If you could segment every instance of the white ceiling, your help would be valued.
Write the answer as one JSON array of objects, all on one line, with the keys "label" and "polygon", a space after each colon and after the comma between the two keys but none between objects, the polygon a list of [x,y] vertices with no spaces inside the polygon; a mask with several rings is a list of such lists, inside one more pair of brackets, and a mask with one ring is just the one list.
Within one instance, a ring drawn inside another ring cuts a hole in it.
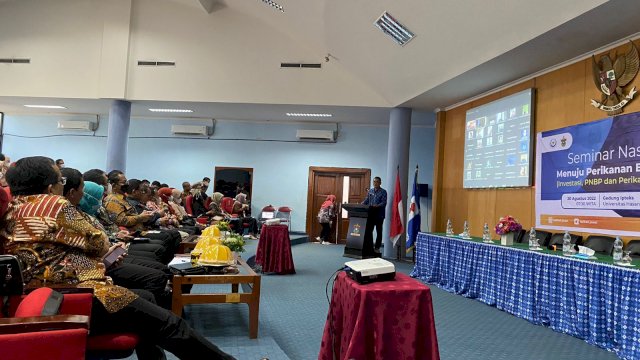
[{"label": "white ceiling", "polygon": [[[249,26],[252,19],[257,19],[305,44],[319,54],[331,54],[330,61],[337,61],[357,79],[372,89],[393,106],[406,106],[426,112],[442,109],[495,88],[577,57],[587,55],[599,48],[640,33],[640,2],[631,0],[535,0],[503,0],[499,1],[465,0],[440,1],[411,0],[401,1],[379,0],[279,0],[286,10],[283,14],[256,0],[164,0],[192,7],[212,10],[212,15],[229,8],[246,14]],[[160,102],[133,100],[132,116],[159,116],[148,112],[149,107],[189,108],[195,110],[188,117],[248,120],[301,121],[284,116],[288,112],[328,112],[335,116],[315,121],[367,123],[384,123],[388,121],[389,107],[382,104],[379,108],[314,105],[206,103],[186,102]],[[40,113],[44,111],[26,109],[21,105],[29,103],[63,105],[69,109],[51,113],[76,113],[107,114],[112,100],[58,99],[0,97],[0,110],[8,113]],[[417,37],[404,47],[399,47],[371,24],[385,10],[415,33]],[[0,4],[19,0],[0,0]],[[173,119],[184,115],[170,114]]]}]

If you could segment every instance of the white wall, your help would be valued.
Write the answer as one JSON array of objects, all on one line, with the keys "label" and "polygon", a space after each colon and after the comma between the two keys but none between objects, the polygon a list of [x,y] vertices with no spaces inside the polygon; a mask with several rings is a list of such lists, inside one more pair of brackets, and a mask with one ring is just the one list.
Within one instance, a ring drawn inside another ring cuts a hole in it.
[{"label": "white wall", "polygon": [[[334,58],[329,62],[323,62],[327,51],[315,49],[263,21],[229,7],[207,14],[195,0],[40,0],[0,1],[0,58],[31,58],[31,64],[0,64],[0,96],[16,96],[70,98],[124,98],[130,100],[156,100],[177,101],[365,106],[389,107],[389,102],[354,77]],[[280,62],[322,62],[322,69],[280,69]],[[137,67],[137,60],[164,60],[177,62],[175,67]]]}]

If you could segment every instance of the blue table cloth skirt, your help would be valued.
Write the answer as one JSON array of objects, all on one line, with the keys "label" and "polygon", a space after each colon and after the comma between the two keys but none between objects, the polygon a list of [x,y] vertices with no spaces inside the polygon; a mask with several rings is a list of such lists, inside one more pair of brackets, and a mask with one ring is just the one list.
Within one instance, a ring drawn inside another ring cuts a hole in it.
[{"label": "blue table cloth skirt", "polygon": [[640,271],[632,268],[623,268],[612,265],[549,254],[424,233],[420,233],[417,238],[416,263],[411,275],[429,284],[433,284],[447,291],[478,300],[536,324],[548,326],[554,330],[583,339],[589,343],[614,352],[622,359],[640,359]]}]

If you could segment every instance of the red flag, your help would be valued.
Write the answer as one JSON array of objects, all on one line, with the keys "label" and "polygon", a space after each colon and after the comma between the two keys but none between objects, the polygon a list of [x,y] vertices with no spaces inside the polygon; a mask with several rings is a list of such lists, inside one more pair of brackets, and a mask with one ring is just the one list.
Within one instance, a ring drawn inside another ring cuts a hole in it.
[{"label": "red flag", "polygon": [[402,234],[404,230],[403,219],[403,204],[401,192],[400,180],[399,173],[399,168],[398,170],[396,180],[395,189],[392,208],[391,221],[390,238],[395,248],[396,243]]}]

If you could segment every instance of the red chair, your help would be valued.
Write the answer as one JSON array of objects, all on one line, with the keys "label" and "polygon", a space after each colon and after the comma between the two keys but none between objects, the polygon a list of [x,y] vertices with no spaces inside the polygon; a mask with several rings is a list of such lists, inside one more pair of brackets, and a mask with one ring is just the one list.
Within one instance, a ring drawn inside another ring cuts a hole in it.
[{"label": "red chair", "polygon": [[185,199],[185,211],[186,211],[188,215],[193,216],[193,212],[192,207],[193,197],[192,195],[188,195]]},{"label": "red chair", "polygon": [[[89,324],[89,317],[85,315],[64,315],[42,316],[44,305],[52,292],[51,288],[40,288],[25,296],[10,296],[7,312],[11,317],[0,318],[0,346],[2,358],[13,359],[85,359]],[[59,312],[69,311],[73,301],[68,300],[70,295],[65,295]],[[92,294],[74,294],[83,296],[83,300],[76,296],[76,300],[88,303],[90,309],[92,298]]]},{"label": "red chair", "polygon": [[223,211],[229,214],[232,214],[234,201],[236,201],[232,198],[228,197],[223,197],[221,201],[221,202],[220,206]]},{"label": "red chair", "polygon": [[259,224],[259,228],[260,230],[262,226],[266,221],[267,220],[275,218],[276,208],[271,205],[267,205],[261,209],[260,216],[258,219]]},{"label": "red chair", "polygon": [[[16,259],[12,257],[14,262],[6,262],[0,267],[3,274],[10,272],[12,283],[20,286],[8,286],[0,280],[0,296],[8,296],[7,308],[2,310],[8,314],[9,318],[0,319],[0,353],[3,357],[15,346],[15,350],[22,355],[14,357],[9,355],[5,358],[38,359],[84,359],[85,357],[106,359],[127,357],[132,354],[139,341],[139,337],[132,333],[103,334],[87,336],[93,300],[91,289],[56,289],[60,291],[72,291],[64,295],[56,316],[41,317],[45,302],[53,291],[49,288],[39,288],[26,295],[22,295],[22,272]],[[31,343],[35,337],[38,346],[32,344],[27,346],[29,356],[25,355],[25,348],[22,344],[22,340],[28,339]],[[48,339],[49,334],[38,334],[43,329],[60,332],[51,333],[55,338]],[[41,329],[29,327],[31,322],[40,323]],[[69,352],[58,356],[56,351],[63,351],[67,346]],[[68,347],[64,338],[69,335]],[[79,342],[83,350],[77,350]],[[79,338],[83,333],[82,342]],[[22,328],[22,332],[15,331]],[[13,265],[8,268],[6,264]]]},{"label": "red chair", "polygon": [[291,226],[291,216],[292,208],[291,208],[287,206],[283,206],[279,207],[275,216],[281,220],[281,224],[285,224],[289,227],[288,228],[290,232]]}]

